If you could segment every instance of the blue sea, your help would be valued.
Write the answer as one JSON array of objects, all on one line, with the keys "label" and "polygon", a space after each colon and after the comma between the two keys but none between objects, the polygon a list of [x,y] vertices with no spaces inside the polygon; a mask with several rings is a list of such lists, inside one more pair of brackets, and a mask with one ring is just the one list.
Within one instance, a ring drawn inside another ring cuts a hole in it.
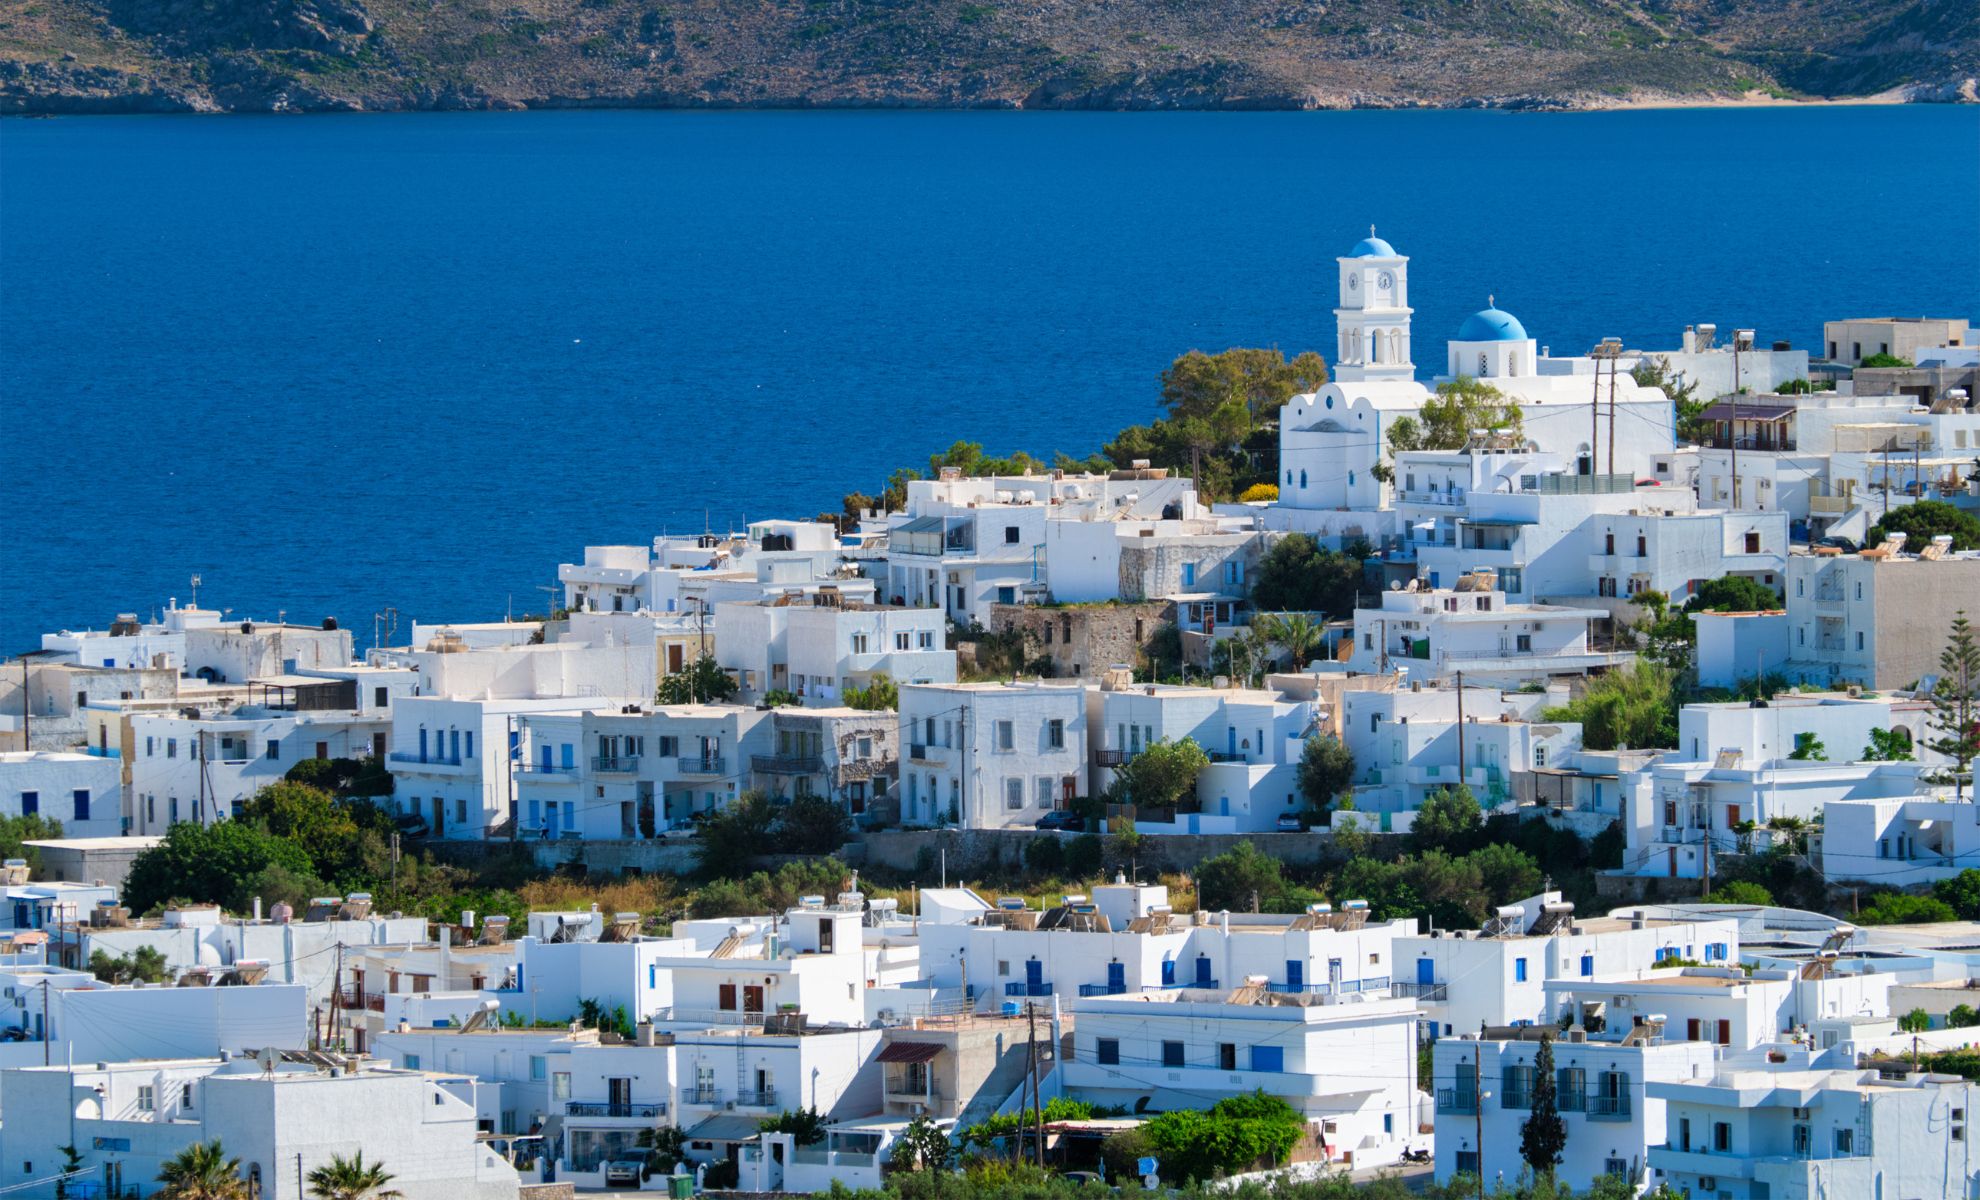
[{"label": "blue sea", "polygon": [[1419,359],[1491,295],[1561,354],[1615,334],[1633,345],[1674,346],[1684,324],[1709,321],[1812,347],[1825,317],[1980,313],[1980,108],[1909,107],[1547,114],[1421,112],[1150,114],[635,112],[10,120],[0,131],[0,652],[32,647],[43,629],[105,625],[119,610],[148,614],[202,576],[201,601],[245,617],[340,618],[367,640],[375,611],[435,622],[541,609],[556,566],[599,544],[837,508],[839,497],[965,437],[996,451],[1090,453],[1120,427],[1156,415],[1158,372],[1188,348],[1332,346],[1335,258],[1374,225],[1411,260]]}]

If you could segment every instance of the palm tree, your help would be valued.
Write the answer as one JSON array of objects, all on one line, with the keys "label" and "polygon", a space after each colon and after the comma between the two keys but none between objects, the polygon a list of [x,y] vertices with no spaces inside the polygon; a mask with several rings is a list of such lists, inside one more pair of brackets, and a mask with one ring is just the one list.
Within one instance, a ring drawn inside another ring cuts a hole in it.
[{"label": "palm tree", "polygon": [[1302,613],[1280,613],[1276,614],[1263,614],[1254,621],[1254,626],[1266,640],[1281,647],[1290,655],[1295,670],[1303,670],[1323,641],[1323,630],[1309,615]]},{"label": "palm tree", "polygon": [[157,1178],[164,1187],[159,1196],[172,1200],[247,1200],[247,1186],[240,1177],[240,1159],[227,1157],[219,1139],[210,1142],[193,1144],[163,1164]]},{"label": "palm tree", "polygon": [[377,1163],[366,1164],[360,1149],[353,1157],[347,1159],[340,1155],[333,1155],[329,1164],[310,1171],[307,1176],[310,1196],[323,1200],[397,1200],[403,1193],[385,1187],[394,1178]]}]

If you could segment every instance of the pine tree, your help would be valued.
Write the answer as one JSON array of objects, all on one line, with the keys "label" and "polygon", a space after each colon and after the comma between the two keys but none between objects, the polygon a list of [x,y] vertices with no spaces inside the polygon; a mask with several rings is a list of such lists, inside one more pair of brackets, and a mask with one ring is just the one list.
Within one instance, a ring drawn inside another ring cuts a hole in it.
[{"label": "pine tree", "polygon": [[1953,622],[1948,644],[1941,656],[1939,677],[1929,696],[1934,710],[1930,722],[1943,736],[1928,741],[1926,746],[1954,761],[1950,775],[1955,787],[1955,800],[1963,799],[1963,787],[1975,758],[1980,756],[1980,643],[1962,608]]},{"label": "pine tree", "polygon": [[1530,1114],[1521,1127],[1521,1156],[1537,1177],[1544,1176],[1550,1178],[1561,1161],[1567,1137],[1566,1127],[1558,1111],[1551,1035],[1543,1034],[1535,1059]]}]

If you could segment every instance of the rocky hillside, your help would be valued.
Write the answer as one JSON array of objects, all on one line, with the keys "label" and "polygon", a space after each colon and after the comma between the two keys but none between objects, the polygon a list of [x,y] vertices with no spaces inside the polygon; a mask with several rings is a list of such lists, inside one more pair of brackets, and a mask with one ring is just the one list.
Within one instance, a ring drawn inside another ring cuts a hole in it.
[{"label": "rocky hillside", "polygon": [[1577,107],[1750,96],[1831,97],[1895,93],[1909,99],[1972,99],[1980,64],[1980,4],[1973,0],[0,0],[0,112],[366,110],[540,106],[957,106],[1096,108],[1284,108],[1434,105]]}]

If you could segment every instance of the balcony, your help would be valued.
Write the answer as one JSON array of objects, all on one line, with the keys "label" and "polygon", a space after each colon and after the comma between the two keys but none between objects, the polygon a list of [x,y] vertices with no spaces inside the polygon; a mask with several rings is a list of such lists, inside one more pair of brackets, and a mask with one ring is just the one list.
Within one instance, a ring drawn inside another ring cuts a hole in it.
[{"label": "balcony", "polygon": [[676,760],[676,771],[679,776],[720,776],[725,774],[725,758],[720,755],[699,755],[697,756],[682,756]]},{"label": "balcony", "polygon": [[1438,1114],[1473,1115],[1478,1112],[1478,1094],[1476,1088],[1438,1088],[1436,1095],[1436,1110]]},{"label": "balcony", "polygon": [[1443,1003],[1447,1001],[1447,983],[1426,983],[1405,981],[1393,983],[1390,988],[1397,998],[1414,998],[1426,1003]]},{"label": "balcony", "polygon": [[1848,495],[1811,495],[1809,499],[1810,512],[1814,515],[1841,515],[1847,513],[1855,504],[1853,497]]},{"label": "balcony", "polygon": [[681,1098],[682,1103],[703,1106],[715,1106],[721,1103],[721,1089],[711,1086],[690,1086],[682,1089]]},{"label": "balcony", "polygon": [[785,775],[807,775],[823,771],[823,759],[817,756],[769,755],[751,755],[752,769],[758,773]]},{"label": "balcony", "polygon": [[1008,997],[1044,997],[1053,995],[1053,985],[1049,982],[1031,984],[1024,982],[1012,982],[1005,985],[1004,994]]},{"label": "balcony", "polygon": [[755,1090],[744,1090],[737,1093],[735,1104],[739,1107],[776,1108],[778,1104],[776,1090],[772,1088]]},{"label": "balcony", "polygon": [[1715,435],[1707,440],[1708,448],[1720,450],[1735,449],[1746,452],[1792,452],[1797,449],[1796,440],[1792,437],[1766,436],[1760,437],[1748,436],[1734,437],[1723,435]]},{"label": "balcony", "polygon": [[388,763],[427,768],[444,768],[459,769],[463,767],[476,765],[473,759],[464,761],[461,757],[435,754],[423,756],[416,752],[396,751],[388,754]]},{"label": "balcony", "polygon": [[1658,843],[1676,845],[1689,844],[1703,841],[1705,837],[1705,830],[1695,827],[1661,826],[1657,836]]},{"label": "balcony", "polygon": [[1632,1118],[1632,1104],[1630,1095],[1627,1091],[1614,1095],[1591,1095],[1586,1098],[1586,1113],[1589,1120],[1628,1121]]},{"label": "balcony", "polygon": [[609,757],[599,756],[592,758],[592,770],[598,774],[629,774],[637,772],[640,760],[638,755]]},{"label": "balcony", "polygon": [[1100,997],[1126,994],[1126,985],[1117,986],[1109,984],[1080,984],[1078,990],[1078,995],[1082,998]]},{"label": "balcony", "polygon": [[667,1116],[668,1107],[665,1103],[594,1102],[567,1101],[566,1118],[606,1118],[651,1120]]},{"label": "balcony", "polygon": [[561,777],[568,778],[576,776],[578,769],[575,765],[563,765],[541,762],[519,762],[515,768],[519,775],[543,777]]},{"label": "balcony", "polygon": [[1131,756],[1128,751],[1120,750],[1100,749],[1096,748],[1093,752],[1094,765],[1098,767],[1115,768],[1125,765],[1129,760]]},{"label": "balcony", "polygon": [[347,986],[343,988],[339,996],[339,1004],[347,1010],[360,1010],[379,1013],[383,1013],[385,1009],[385,994],[381,993],[357,990]]},{"label": "balcony", "polygon": [[929,743],[910,743],[907,748],[907,757],[910,762],[926,764],[937,764],[944,761],[943,755],[948,748]]}]

